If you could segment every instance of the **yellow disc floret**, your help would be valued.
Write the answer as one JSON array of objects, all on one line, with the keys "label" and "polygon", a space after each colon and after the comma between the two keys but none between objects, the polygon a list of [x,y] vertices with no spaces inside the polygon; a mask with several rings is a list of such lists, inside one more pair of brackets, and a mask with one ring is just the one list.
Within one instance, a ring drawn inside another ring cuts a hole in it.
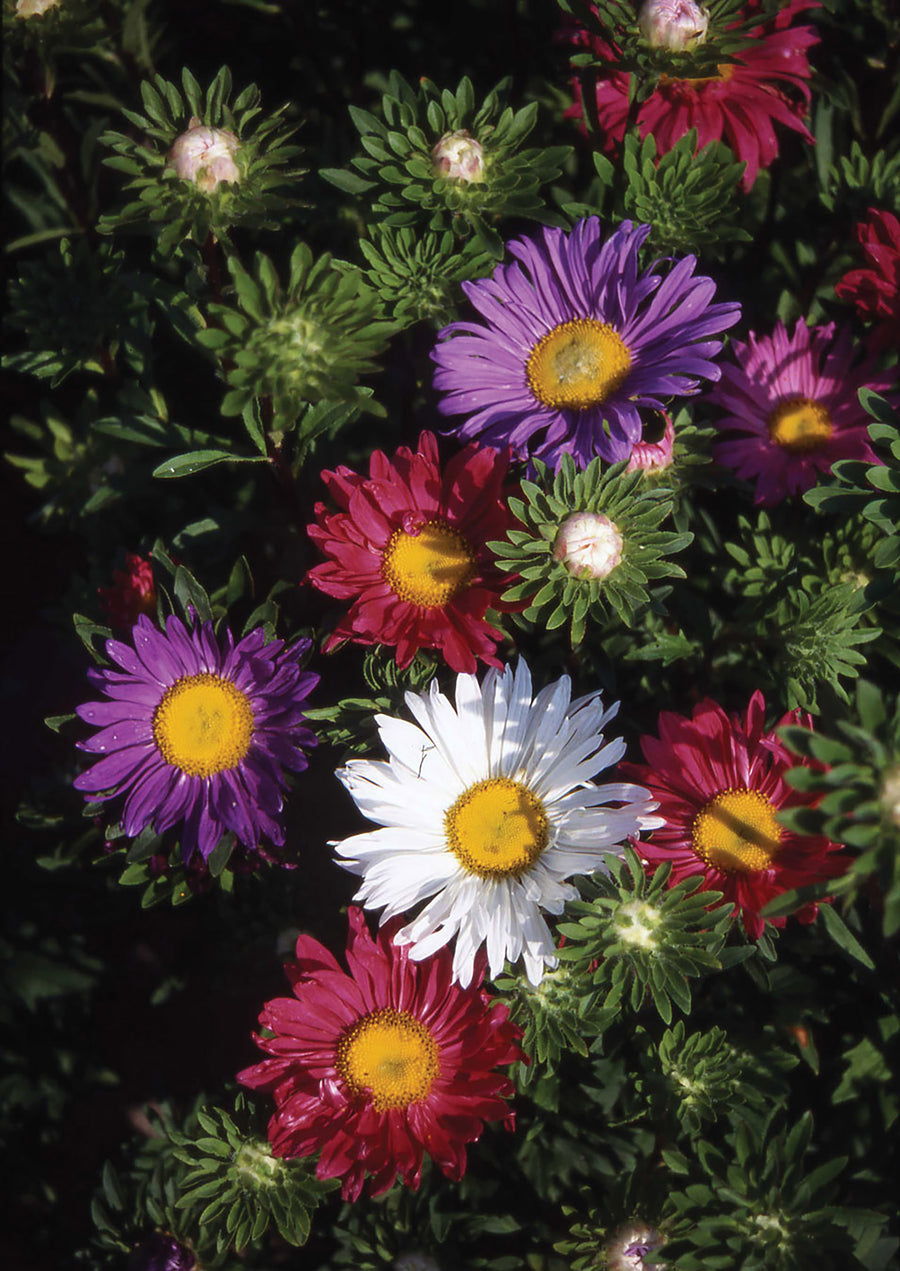
[{"label": "yellow disc floret", "polygon": [[248,752],[254,730],[254,714],[247,696],[231,682],[210,672],[180,678],[165,693],[154,713],[152,725],[155,743],[164,760],[191,776],[206,777],[236,766]]},{"label": "yellow disc floret", "polygon": [[494,778],[479,782],[465,791],[445,814],[445,830],[449,847],[468,871],[481,877],[493,879],[520,875],[531,867],[548,845],[549,823],[543,802],[522,784],[507,778]]},{"label": "yellow disc floret", "polygon": [[827,443],[833,434],[833,424],[827,409],[821,404],[809,398],[795,397],[782,401],[770,415],[767,422],[770,437],[779,446],[792,453],[801,454],[813,452]]},{"label": "yellow disc floret", "polygon": [[403,1107],[426,1097],[440,1071],[439,1049],[431,1031],[407,1012],[384,1008],[363,1017],[342,1035],[338,1042],[335,1061],[338,1072],[356,1098],[369,1092],[376,1112]]},{"label": "yellow disc floret", "polygon": [[527,381],[535,397],[544,405],[559,409],[584,410],[598,405],[607,399],[622,385],[631,367],[631,357],[628,349],[616,331],[609,324],[586,318],[568,321],[547,332],[530,351],[526,367]]},{"label": "yellow disc floret", "polygon": [[768,868],[780,849],[782,833],[775,816],[775,808],[769,799],[758,791],[741,788],[723,791],[707,803],[695,817],[692,828],[693,850],[707,863],[725,872],[754,873]]},{"label": "yellow disc floret", "polygon": [[402,600],[424,607],[439,607],[445,605],[458,593],[467,587],[475,571],[476,557],[471,544],[442,520],[434,519],[425,523],[416,534],[397,529],[392,536],[382,559],[382,574],[388,586]]}]

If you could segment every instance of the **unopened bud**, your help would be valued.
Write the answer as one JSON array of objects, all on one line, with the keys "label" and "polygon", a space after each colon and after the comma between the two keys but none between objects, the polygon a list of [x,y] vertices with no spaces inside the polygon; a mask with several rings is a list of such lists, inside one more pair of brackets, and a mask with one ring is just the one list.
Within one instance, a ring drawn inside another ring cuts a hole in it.
[{"label": "unopened bud", "polygon": [[16,16],[27,19],[33,17],[42,15],[55,7],[59,4],[59,0],[17,0],[15,10]]},{"label": "unopened bud", "polygon": [[658,436],[658,427],[654,429],[645,428],[641,440],[635,443],[625,472],[641,469],[647,471],[661,471],[671,466],[673,461],[675,433],[673,422],[668,414],[660,412],[660,418],[654,422],[663,424],[662,436]]},{"label": "unopened bud", "polygon": [[240,183],[240,174],[234,159],[240,144],[237,136],[231,131],[203,125],[197,117],[191,117],[188,129],[177,138],[167,157],[167,166],[171,167],[180,178],[191,181],[201,190],[207,193],[213,192],[222,181]]},{"label": "unopened bud", "polygon": [[624,541],[615,524],[605,515],[585,512],[571,514],[560,526],[553,547],[553,557],[564,564],[569,573],[584,579],[602,579],[608,576],[622,560]]},{"label": "unopened bud", "polygon": [[641,33],[652,48],[662,48],[674,52],[686,51],[705,41],[709,22],[709,12],[691,0],[644,0],[639,15],[638,22]]},{"label": "unopened bud", "polygon": [[445,134],[432,150],[432,157],[437,175],[458,179],[467,183],[475,183],[484,181],[484,157],[482,145],[466,129]]},{"label": "unopened bud", "polygon": [[881,805],[888,818],[898,827],[900,827],[900,765],[887,773],[882,787],[881,798]]}]

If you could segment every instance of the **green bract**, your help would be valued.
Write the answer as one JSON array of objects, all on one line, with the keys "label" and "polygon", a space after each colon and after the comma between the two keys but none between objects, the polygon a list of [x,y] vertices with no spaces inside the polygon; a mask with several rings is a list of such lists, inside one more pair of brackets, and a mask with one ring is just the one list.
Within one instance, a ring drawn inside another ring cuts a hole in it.
[{"label": "green bract", "polygon": [[580,886],[583,899],[571,902],[565,912],[576,921],[562,921],[557,928],[567,941],[559,950],[559,958],[590,981],[604,1023],[611,1022],[627,1001],[632,1011],[639,1011],[649,996],[664,1022],[671,1023],[673,1001],[683,1012],[691,1012],[690,980],[744,957],[744,947],[736,946],[723,958],[723,947],[730,924],[732,905],[720,905],[721,892],[697,890],[703,878],[699,876],[667,888],[671,868],[667,863],[656,869],[649,880],[636,853],[628,848],[623,861],[608,854],[609,877],[594,875]]},{"label": "green bract", "polygon": [[[102,139],[116,153],[104,162],[130,177],[125,189],[136,197],[117,212],[100,217],[99,229],[107,233],[132,224],[150,228],[159,234],[158,247],[164,254],[172,251],[186,237],[201,245],[211,236],[228,241],[230,227],[238,224],[261,228],[279,228],[285,211],[298,203],[295,196],[286,194],[283,187],[295,184],[303,171],[290,166],[302,151],[289,140],[296,128],[284,122],[287,104],[271,115],[261,117],[260,92],[252,83],[231,103],[232,80],[228,67],[221,68],[204,93],[189,69],[182,72],[182,91],[159,75],[140,84],[144,114],[123,109],[126,119],[141,134],[137,137],[108,131]],[[233,157],[240,181],[224,180],[209,191],[174,172],[170,157],[174,144],[195,122],[208,129],[226,130],[238,140]]]},{"label": "green bract", "polygon": [[[582,642],[588,621],[598,623],[612,615],[629,627],[648,606],[659,610],[659,599],[647,585],[660,578],[685,576],[682,568],[661,558],[687,547],[694,535],[657,529],[673,509],[672,492],[664,487],[646,484],[641,470],[626,474],[624,462],[602,471],[602,460],[594,459],[584,471],[577,471],[572,457],[564,454],[559,471],[554,476],[540,460],[533,461],[538,481],[522,481],[523,499],[511,498],[508,505],[526,528],[509,530],[508,541],[489,543],[501,568],[521,578],[502,595],[505,601],[527,601],[523,616],[552,630],[570,622],[572,645]],[[621,561],[603,578],[581,577],[569,571],[563,561],[555,558],[554,549],[561,524],[574,513],[600,514],[612,522],[623,542]]]},{"label": "green bract", "polygon": [[[454,93],[423,78],[415,91],[396,71],[391,73],[382,101],[382,118],[352,105],[350,111],[366,153],[351,161],[360,176],[337,169],[324,169],[322,175],[343,190],[354,195],[371,194],[374,215],[390,226],[426,225],[433,230],[452,228],[457,235],[476,234],[498,259],[502,252],[502,242],[493,227],[501,218],[522,217],[548,224],[558,223],[540,195],[541,187],[556,179],[571,149],[567,146],[520,149],[538,119],[536,101],[517,112],[505,104],[511,81],[503,80],[477,105],[471,80],[463,77]],[[480,179],[468,181],[439,174],[432,152],[445,136],[462,131],[483,149],[483,172]]]},{"label": "green bract", "polygon": [[395,327],[383,319],[380,300],[358,273],[336,268],[329,253],[314,260],[310,247],[300,243],[292,252],[287,283],[283,285],[270,258],[260,253],[255,254],[252,275],[233,255],[228,260],[238,307],[215,303],[209,305],[213,324],[195,338],[221,360],[229,389],[220,407],[225,415],[239,415],[256,395],[271,399],[273,427],[285,429],[293,425],[305,404],[326,400],[352,403],[374,411],[368,390],[357,386],[358,378],[377,369],[375,360]]},{"label": "green bract", "polygon": [[[658,160],[655,140],[650,133],[642,143],[633,133],[625,138],[622,161],[627,180],[624,189],[624,213],[635,221],[652,225],[649,241],[653,248],[665,254],[706,254],[720,258],[731,244],[751,241],[751,235],[735,223],[738,214],[737,185],[745,165],[736,161],[730,149],[721,142],[711,143],[696,153],[697,133],[693,128]],[[594,155],[599,177],[612,177],[613,167],[604,156]]]},{"label": "green bract", "polygon": [[359,247],[369,266],[365,275],[384,302],[392,318],[402,326],[424,320],[439,328],[452,321],[463,298],[460,282],[485,276],[495,266],[492,257],[473,239],[461,247],[451,230],[440,232],[428,231],[419,235],[410,228],[393,229],[388,226],[377,226],[370,240],[360,239]]},{"label": "green bract", "polygon": [[892,709],[879,689],[867,680],[859,679],[856,686],[854,719],[838,720],[815,731],[794,727],[782,728],[782,736],[792,750],[827,768],[800,766],[789,771],[788,780],[796,789],[821,793],[817,805],[781,814],[783,820],[798,832],[822,834],[857,851],[846,873],[828,886],[831,895],[854,898],[871,879],[883,899],[882,927],[886,936],[893,936],[900,928],[900,702],[895,702]]}]

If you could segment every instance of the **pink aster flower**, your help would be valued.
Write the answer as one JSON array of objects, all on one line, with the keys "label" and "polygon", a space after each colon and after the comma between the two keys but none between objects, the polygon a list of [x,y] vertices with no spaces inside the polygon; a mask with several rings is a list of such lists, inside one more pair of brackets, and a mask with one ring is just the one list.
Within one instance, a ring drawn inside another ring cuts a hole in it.
[{"label": "pink aster flower", "polygon": [[[759,912],[778,895],[795,888],[833,878],[846,868],[833,854],[843,849],[822,836],[801,836],[777,823],[778,810],[811,805],[818,796],[794,790],[785,780],[787,770],[801,764],[812,768],[816,765],[793,757],[778,737],[776,729],[788,725],[811,726],[810,718],[795,710],[782,717],[773,731],[764,731],[764,695],[754,692],[744,717],[728,714],[708,698],[696,706],[690,719],[667,711],[659,714],[659,738],[642,736],[641,744],[646,764],[621,764],[620,772],[644,784],[659,803],[658,814],[666,823],[638,845],[650,871],[667,861],[672,863],[670,886],[702,873],[701,890],[720,891],[733,904],[751,938],[758,939],[765,926]],[[809,904],[796,913],[802,922],[812,922],[818,906]],[[785,918],[769,920],[783,928]]]},{"label": "pink aster flower", "polygon": [[648,472],[662,472],[673,464],[675,435],[674,423],[669,412],[657,412],[657,418],[653,420],[649,426],[645,423],[640,440],[635,443],[625,472],[631,472],[638,469]]},{"label": "pink aster flower", "polygon": [[[724,140],[746,165],[742,183],[745,191],[753,185],[760,169],[770,166],[780,152],[774,125],[787,127],[811,143],[813,139],[802,119],[810,103],[808,49],[820,39],[812,26],[790,26],[796,14],[819,5],[819,0],[790,0],[772,20],[750,30],[747,38],[754,40],[736,55],[736,61],[719,64],[716,75],[697,78],[660,75],[657,86],[640,106],[636,122],[642,139],[652,133],[660,155],[668,152],[687,132],[696,128],[698,150],[713,141]],[[582,31],[575,39],[609,64],[596,81],[596,110],[606,152],[617,153],[624,137],[629,105],[630,74],[617,71],[618,49]],[[584,104],[579,98],[567,114],[583,119]],[[753,11],[750,3],[741,18]]]},{"label": "pink aster flower", "polygon": [[791,336],[779,320],[771,336],[749,335],[748,343],[731,342],[738,365],[722,364],[721,382],[710,392],[709,401],[727,412],[717,425],[722,429],[739,434],[737,439],[719,442],[714,448],[714,459],[756,484],[755,503],[771,506],[814,485],[820,472],[829,472],[836,460],[851,458],[873,463],[881,462],[868,444],[868,417],[858,401],[858,389],[866,386],[896,402],[896,395],[889,394],[891,375],[875,371],[871,358],[855,365],[856,350],[846,329],[835,335],[834,324],[810,328],[799,318]]},{"label": "pink aster flower", "polygon": [[309,571],[307,579],[329,595],[354,603],[325,645],[326,651],[343,641],[396,646],[397,665],[406,667],[420,648],[437,648],[453,671],[473,673],[479,660],[497,667],[496,645],[504,636],[486,620],[486,611],[510,609],[499,599],[509,580],[496,569],[486,542],[503,538],[515,522],[502,492],[509,461],[508,453],[470,444],[441,469],[435,435],[423,431],[416,453],[402,446],[390,460],[380,450],[372,454],[368,478],[343,467],[321,474],[339,511],[330,513],[322,503],[316,505],[317,524],[309,527],[309,535],[329,560]]},{"label": "pink aster flower", "polygon": [[113,571],[113,585],[109,587],[98,587],[98,593],[101,598],[101,606],[108,618],[113,629],[120,632],[129,632],[142,614],[152,615],[156,610],[157,596],[151,562],[134,553],[127,553],[125,559],[125,569]]},{"label": "pink aster flower", "polygon": [[900,221],[891,212],[869,208],[867,220],[856,225],[856,234],[870,268],[851,271],[845,275],[835,287],[836,294],[842,299],[853,301],[861,318],[878,323],[869,342],[873,351],[900,346]]},{"label": "pink aster flower", "polygon": [[458,1181],[466,1170],[466,1144],[479,1139],[486,1121],[503,1120],[512,1129],[512,1115],[505,1098],[514,1092],[511,1080],[491,1070],[524,1058],[517,1043],[521,1031],[508,1019],[508,1010],[476,985],[466,990],[452,983],[452,956],[447,948],[420,962],[411,961],[408,949],[392,943],[400,920],[387,924],[373,941],[360,908],[350,907],[346,974],[325,947],[306,935],[297,940],[297,962],[285,967],[295,996],[268,1001],[259,1021],[273,1036],[255,1036],[260,1047],[272,1057],[237,1074],[241,1084],[273,1093],[278,1108],[269,1123],[269,1138],[276,1157],[299,1157],[321,1152],[316,1171],[319,1178],[341,1178],[344,1199],[358,1199],[369,1175],[372,1196],[388,1190],[398,1176],[414,1191],[419,1185],[424,1152],[428,1153],[447,1177]]}]

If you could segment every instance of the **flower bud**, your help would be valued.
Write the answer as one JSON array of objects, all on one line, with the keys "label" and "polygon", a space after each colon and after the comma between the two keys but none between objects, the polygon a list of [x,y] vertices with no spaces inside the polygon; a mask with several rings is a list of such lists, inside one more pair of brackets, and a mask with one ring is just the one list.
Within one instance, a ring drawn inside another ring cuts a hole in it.
[{"label": "flower bud", "polygon": [[674,52],[686,51],[705,41],[709,22],[709,12],[691,0],[645,0],[639,12],[638,22],[641,33],[652,48],[661,48]]},{"label": "flower bud", "polygon": [[192,117],[187,130],[176,139],[167,157],[167,166],[172,167],[177,175],[183,179],[191,181],[203,192],[212,193],[222,181],[240,183],[240,174],[234,159],[240,144],[237,136],[231,131],[203,125],[197,117]]},{"label": "flower bud", "polygon": [[59,0],[17,0],[15,10],[16,16],[27,19],[36,16],[40,16],[59,5]]},{"label": "flower bud", "polygon": [[641,1221],[632,1221],[617,1230],[604,1246],[608,1271],[643,1271],[645,1266],[644,1257],[660,1248],[664,1242],[659,1233]]},{"label": "flower bud", "polygon": [[437,174],[443,176],[457,179],[466,183],[476,183],[484,181],[484,158],[482,145],[466,129],[445,134],[432,150],[432,157]]},{"label": "flower bud", "polygon": [[886,774],[881,793],[881,805],[886,815],[896,826],[900,828],[900,764]]},{"label": "flower bud", "polygon": [[673,459],[675,432],[673,422],[668,413],[659,412],[659,421],[664,425],[662,435],[658,436],[658,426],[655,431],[647,427],[641,440],[635,443],[625,472],[641,469],[650,472],[664,470],[672,465]]},{"label": "flower bud", "polygon": [[602,579],[608,576],[622,560],[624,541],[615,524],[605,515],[586,512],[572,513],[560,526],[553,546],[553,557],[564,564],[569,573],[584,579]]},{"label": "flower bud", "polygon": [[126,553],[126,569],[113,571],[113,585],[109,587],[99,587],[98,592],[101,598],[101,605],[108,618],[113,629],[120,632],[130,631],[140,615],[154,613],[157,605],[157,595],[151,562],[133,553]]}]

